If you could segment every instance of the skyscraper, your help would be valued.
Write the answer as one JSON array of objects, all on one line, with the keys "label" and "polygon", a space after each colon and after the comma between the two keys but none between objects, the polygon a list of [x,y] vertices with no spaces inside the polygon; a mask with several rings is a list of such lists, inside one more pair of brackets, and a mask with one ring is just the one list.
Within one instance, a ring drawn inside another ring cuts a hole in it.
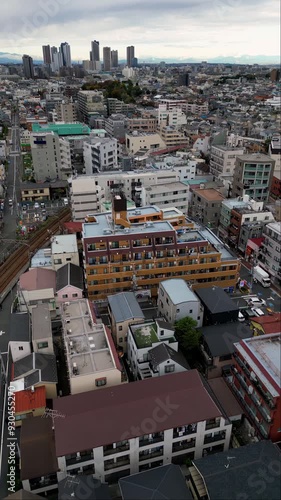
[{"label": "skyscraper", "polygon": [[103,50],[103,67],[104,71],[110,71],[111,69],[111,48],[109,47],[104,47]]},{"label": "skyscraper", "polygon": [[71,58],[70,45],[66,42],[62,43],[61,42],[60,49],[62,54],[63,66],[66,67],[71,67]]},{"label": "skyscraper", "polygon": [[51,52],[50,45],[43,45],[42,48],[43,54],[43,58],[44,64],[51,64]]},{"label": "skyscraper", "polygon": [[128,46],[127,49],[127,66],[130,67],[132,66],[132,60],[135,56],[135,47],[133,46]]},{"label": "skyscraper", "polygon": [[33,61],[32,57],[31,57],[27,55],[23,55],[22,59],[23,63],[23,71],[25,78],[30,79],[34,79],[34,72]]},{"label": "skyscraper", "polygon": [[118,66],[118,50],[112,50],[111,53],[111,64],[113,68],[117,68]]},{"label": "skyscraper", "polygon": [[91,42],[91,60],[95,62],[98,61],[100,61],[100,56],[99,41],[95,40]]}]

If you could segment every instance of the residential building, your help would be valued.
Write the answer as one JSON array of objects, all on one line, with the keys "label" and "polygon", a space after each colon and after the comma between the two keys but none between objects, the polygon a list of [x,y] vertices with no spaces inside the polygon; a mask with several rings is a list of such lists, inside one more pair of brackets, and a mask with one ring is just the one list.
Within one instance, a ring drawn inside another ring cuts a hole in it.
[{"label": "residential building", "polygon": [[232,215],[232,210],[236,208],[248,208],[249,204],[249,198],[245,195],[242,201],[238,198],[230,199],[226,199],[222,201],[221,206],[220,216],[218,229],[218,233],[219,237],[223,239],[228,241],[229,237],[229,228]]},{"label": "residential building", "polygon": [[274,134],[272,137],[271,142],[269,146],[269,154],[271,158],[271,159],[275,161],[273,176],[280,178],[281,168],[281,133],[280,135]]},{"label": "residential building", "polygon": [[102,137],[100,138],[95,138],[91,139],[90,143],[84,142],[83,154],[84,158],[84,163],[87,176],[100,171],[114,170],[118,167],[117,156],[117,139],[113,138]]},{"label": "residential building", "polygon": [[52,261],[52,265],[53,269],[57,270],[61,267],[68,263],[71,263],[77,266],[80,266],[76,234],[71,235],[58,235],[54,236],[52,242],[51,247]]},{"label": "residential building", "polygon": [[237,156],[233,177],[233,182],[232,193],[234,197],[243,197],[245,194],[258,201],[268,201],[269,192],[272,180],[275,162],[270,156],[263,154],[247,154],[245,155]]},{"label": "residential building", "polygon": [[141,195],[142,200],[141,205],[146,206],[156,205],[160,208],[170,208],[174,207],[186,214],[187,214],[188,210],[188,204],[187,200],[188,186],[182,182],[178,182],[172,183],[167,184],[159,184],[152,186],[143,188]]},{"label": "residential building", "polygon": [[231,375],[226,379],[234,393],[243,407],[246,416],[256,435],[260,439],[269,439],[274,442],[280,440],[281,417],[280,378],[280,371],[281,361],[280,357],[281,349],[281,333],[276,334],[262,335],[243,340],[235,344],[235,351],[233,355],[234,367],[233,365]]},{"label": "residential building", "polygon": [[128,67],[132,67],[132,60],[135,56],[135,47],[133,46],[128,46],[126,50],[127,50],[127,65]]},{"label": "residential building", "polygon": [[70,146],[69,142],[63,138],[58,137],[54,132],[33,132],[31,135],[31,149],[34,175],[35,181],[44,181],[47,179],[58,179],[65,180],[68,176],[72,174],[72,170]]},{"label": "residential building", "polygon": [[82,241],[84,254],[84,262],[88,295],[90,299],[105,297],[113,292],[128,291],[133,287],[137,290],[149,287],[153,296],[157,296],[157,289],[159,284],[163,279],[171,277],[181,277],[197,287],[218,285],[224,288],[236,285],[239,271],[239,260],[223,246],[221,241],[212,233],[206,229],[182,231],[178,235],[177,230],[186,228],[186,221],[175,212],[172,219],[163,219],[163,212],[156,207],[143,207],[127,212],[126,199],[123,195],[115,195],[112,206],[112,215],[106,214],[97,214],[91,217],[92,222],[83,225]]},{"label": "residential building", "polygon": [[184,279],[170,279],[160,282],[159,287],[157,303],[158,311],[160,316],[165,318],[165,320],[175,325],[177,321],[186,317],[190,317],[196,321],[198,327],[201,327],[203,323],[203,308],[200,301],[195,293],[193,292]]},{"label": "residential building", "polygon": [[207,99],[206,101],[199,100],[201,101],[193,102],[184,102],[182,109],[187,113],[195,114],[200,116],[208,113],[209,109],[208,103]]},{"label": "residential building", "polygon": [[185,72],[186,73],[180,73],[178,79],[178,85],[181,86],[188,87],[189,83],[189,73]]},{"label": "residential building", "polygon": [[83,277],[83,269],[77,265],[70,262],[66,263],[68,264],[63,265],[57,269],[56,276],[56,299],[57,303],[60,303],[84,298],[83,297],[84,286]]},{"label": "residential building", "polygon": [[156,150],[166,149],[166,145],[164,141],[161,136],[157,133],[149,133],[139,132],[136,130],[131,133],[126,133],[125,138],[126,142],[126,146],[127,152],[134,155],[138,153],[140,150],[144,150],[148,152]]},{"label": "residential building", "polygon": [[75,300],[77,301],[66,302],[61,305],[61,312],[63,328],[63,341],[65,346],[66,360],[70,390],[71,395],[100,389],[105,386],[110,387],[127,382],[127,377],[116,351],[110,332],[102,322],[97,323],[92,306],[87,299]]},{"label": "residential building", "polygon": [[25,419],[31,418],[39,416],[40,418],[44,414],[46,406],[46,388],[43,386],[38,386],[30,389],[17,391],[14,392],[15,398],[15,426],[18,427],[22,425],[22,421]]},{"label": "residential building", "polygon": [[163,126],[172,126],[179,127],[187,124],[187,121],[185,113],[183,112],[181,108],[174,108],[171,110],[167,109],[167,104],[159,104],[158,111],[158,125],[160,129]]},{"label": "residential building", "polygon": [[30,315],[27,313],[22,313],[18,314],[13,312],[10,317],[9,345],[11,356],[13,363],[18,360],[30,354],[31,354],[31,346],[30,323]]},{"label": "residential building", "polygon": [[178,343],[174,336],[174,329],[171,324],[160,320],[147,322],[138,324],[130,324],[128,329],[127,352],[128,365],[135,380],[142,380],[153,377],[165,375],[171,373],[176,373],[190,369],[182,354],[178,352]]},{"label": "residential building", "polygon": [[181,148],[182,149],[186,148],[188,145],[188,139],[184,133],[179,131],[177,126],[173,125],[169,125],[165,126],[161,126],[160,129],[160,134],[167,148],[175,147],[177,146]]},{"label": "residential building", "polygon": [[280,282],[281,278],[281,226],[279,222],[271,222],[264,227],[263,235],[264,239],[261,245],[261,248],[259,258],[262,267],[269,273],[273,280]]},{"label": "residential building", "polygon": [[112,498],[110,492],[109,485],[104,483],[95,478],[91,474],[87,476],[87,471],[85,471],[85,475],[81,474],[65,478],[58,483],[58,500],[65,500],[73,497],[78,500],[82,500],[81,496],[85,498],[85,491],[87,496],[84,500],[111,500]]},{"label": "residential building", "polygon": [[[95,40],[91,42],[91,61],[93,61],[95,63],[100,61],[100,56],[99,41]],[[95,66],[94,69],[97,69]]]},{"label": "residential building", "polygon": [[31,57],[27,55],[23,55],[22,59],[23,65],[23,73],[25,78],[30,79],[34,79],[34,70],[33,61],[32,57]]},{"label": "residential building", "polygon": [[127,118],[126,121],[126,130],[130,133],[131,133],[135,130],[143,132],[151,133],[155,133],[157,128],[157,121],[155,117],[151,116],[149,117]]},{"label": "residential building", "polygon": [[19,308],[20,312],[31,312],[32,308],[42,302],[48,305],[52,317],[56,316],[55,290],[56,288],[56,274],[54,270],[37,267],[38,268],[33,268],[22,274],[19,279],[17,287],[17,292]]},{"label": "residential building", "polygon": [[104,102],[103,93],[98,91],[84,90],[80,90],[78,93],[78,108],[82,121],[86,123],[90,123],[91,117],[93,117],[101,115],[106,116],[106,108]]},{"label": "residential building", "polygon": [[214,176],[216,180],[225,178],[231,182],[232,182],[236,159],[236,157],[244,154],[244,147],[233,147],[216,145],[211,147],[210,156],[210,173]]},{"label": "residential building", "polygon": [[63,102],[56,105],[56,121],[60,122],[64,122],[68,124],[70,124],[77,121],[77,108],[76,104],[72,102],[68,103]]},{"label": "residential building", "polygon": [[191,203],[189,204],[188,211],[189,215],[197,220],[205,226],[212,228],[217,228],[219,221],[221,209],[221,205],[224,199],[224,197],[220,192],[213,188],[208,189],[203,187],[203,189],[194,189],[192,192]]},{"label": "residential building", "polygon": [[110,320],[113,339],[117,348],[127,353],[127,339],[129,324],[140,323],[145,321],[145,317],[142,311],[134,293],[132,292],[122,292],[108,296],[108,309]]},{"label": "residential building", "polygon": [[44,45],[42,46],[43,56],[43,60],[44,64],[51,64],[52,61],[51,56],[51,50],[50,45]]},{"label": "residential building", "polygon": [[262,500],[265,495],[270,499],[278,500],[280,497],[280,490],[279,469],[281,457],[280,448],[270,441],[263,440],[263,441],[232,448],[231,453],[224,452],[209,456],[193,461],[193,465],[189,469],[190,477],[188,484],[194,498],[201,500],[208,498],[211,500],[232,500],[234,497],[238,499],[246,498],[249,500]]},{"label": "residential building", "polygon": [[106,107],[108,115],[109,116],[113,114],[121,114],[123,113],[127,115],[127,114],[129,110],[134,108],[134,106],[129,104],[125,104],[123,101],[119,100],[116,98],[108,98],[104,101],[106,102]]},{"label": "residential building", "polygon": [[216,286],[212,286],[212,288],[202,287],[199,289],[195,290],[196,294],[199,298],[203,306],[204,310],[204,316],[203,321],[205,325],[211,325],[224,323],[233,322],[238,320],[239,307],[237,305],[221,287]]},{"label": "residential building", "polygon": [[119,114],[113,114],[105,120],[105,129],[107,133],[110,137],[113,137],[119,140],[124,140],[125,138],[125,115]]},{"label": "residential building", "polygon": [[111,64],[112,68],[118,68],[118,50],[112,50],[111,53]]},{"label": "residential building", "polygon": [[56,357],[55,355],[35,353],[32,353],[22,358],[14,363],[13,384],[17,390],[26,390],[38,387],[44,386],[46,390],[46,399],[52,399],[57,397],[57,368]]},{"label": "residential building", "polygon": [[103,71],[111,71],[111,48],[109,47],[104,47],[103,50]]},{"label": "residential building", "polygon": [[52,332],[52,328],[50,311],[48,305],[49,304],[39,303],[32,309],[31,313],[32,335],[32,342],[33,352],[37,353],[46,354],[54,354],[54,350]]},{"label": "residential building", "polygon": [[[207,383],[218,402],[219,402],[225,413],[231,422],[236,422],[237,424],[242,423],[243,416],[244,414],[243,409],[227,384],[223,376],[213,378],[209,379]],[[235,444],[235,438],[233,437],[232,443]],[[226,364],[224,370],[228,369]]]},{"label": "residential building", "polygon": [[232,356],[235,350],[234,344],[242,340],[243,339],[252,337],[253,333],[249,326],[244,323],[242,324],[235,322],[229,322],[220,324],[206,326],[201,329],[202,339],[201,349],[204,361],[204,374],[207,379],[214,379],[223,375],[225,370],[229,370],[229,367],[232,363]]},{"label": "residential building", "polygon": [[74,221],[84,221],[88,214],[99,212],[101,210],[102,202],[105,198],[105,193],[104,189],[99,185],[97,180],[92,176],[84,176],[84,175],[76,178],[72,178],[71,183],[71,188],[70,192],[71,200],[72,216]]},{"label": "residential building", "polygon": [[171,111],[175,109],[180,109],[184,110],[186,105],[187,104],[185,99],[164,99],[160,98],[158,102],[159,102],[159,106],[161,105],[165,105],[167,111]]}]

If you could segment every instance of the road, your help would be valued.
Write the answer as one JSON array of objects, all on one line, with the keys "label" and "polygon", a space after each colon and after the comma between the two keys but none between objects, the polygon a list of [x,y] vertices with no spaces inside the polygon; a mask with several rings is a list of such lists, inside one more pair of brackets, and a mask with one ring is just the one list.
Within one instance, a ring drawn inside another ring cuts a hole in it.
[{"label": "road", "polygon": [[[258,283],[254,283],[252,287],[251,293],[257,295],[265,300],[268,308],[269,307],[276,312],[281,312],[281,296],[275,287],[264,288],[263,286]],[[241,267],[240,276],[241,278],[251,282],[251,273],[249,269],[242,263]]]}]

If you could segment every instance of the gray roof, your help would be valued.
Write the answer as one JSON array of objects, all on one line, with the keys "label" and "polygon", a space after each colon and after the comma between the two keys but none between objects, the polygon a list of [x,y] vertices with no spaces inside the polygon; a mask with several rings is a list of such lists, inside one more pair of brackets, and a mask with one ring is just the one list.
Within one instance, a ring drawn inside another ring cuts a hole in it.
[{"label": "gray roof", "polygon": [[109,306],[114,317],[116,323],[117,323],[132,319],[144,319],[144,315],[141,309],[133,292],[121,292],[114,295],[108,296],[108,300]]},{"label": "gray roof", "polygon": [[[197,460],[192,461],[203,478],[208,491],[210,500],[232,500],[240,498],[246,498],[249,500],[262,500],[266,499],[275,500],[279,500],[281,496],[280,469],[281,455],[279,448],[270,441],[260,441],[260,442],[243,446],[219,453],[213,454]],[[258,474],[260,470],[264,471],[265,476]],[[262,479],[266,476],[266,480]]]},{"label": "gray roof", "polygon": [[[16,379],[28,376],[37,371],[40,371],[40,380],[43,382],[50,382],[57,383],[57,372],[56,359],[55,355],[49,354],[32,353],[19,360],[14,363],[14,378]],[[37,380],[37,375],[34,375],[35,380]]]},{"label": "gray roof", "polygon": [[233,311],[239,311],[238,307],[221,287],[214,286],[210,288],[201,288],[196,290],[196,293],[202,302],[205,307],[213,314],[228,312]]},{"label": "gray roof", "polygon": [[75,500],[110,500],[111,497],[108,484],[102,483],[91,475],[80,475],[76,476],[69,476],[62,480],[58,484],[58,500],[72,499]]},{"label": "gray roof", "polygon": [[58,291],[69,285],[73,285],[72,286],[82,290],[84,289],[83,274],[83,269],[80,267],[71,263],[68,263],[58,269],[56,273],[56,290]]},{"label": "gray roof", "polygon": [[207,326],[200,329],[204,341],[207,345],[209,350],[212,357],[221,356],[234,353],[234,343],[244,339],[252,337],[253,333],[249,326],[248,327],[245,323],[235,322],[234,322],[220,324]]},{"label": "gray roof", "polygon": [[51,319],[50,312],[48,304],[38,304],[36,307],[32,308],[32,340],[37,340],[49,337],[52,338],[52,332]]},{"label": "gray roof", "polygon": [[29,316],[28,312],[23,314],[11,314],[10,317],[10,332],[9,337],[10,341],[24,341],[29,342],[30,340],[30,325]]},{"label": "gray roof", "polygon": [[168,345],[163,342],[148,351],[150,355],[150,362],[152,365],[153,369],[157,369],[160,364],[168,360],[172,360],[188,370],[191,369],[181,352],[176,351]]},{"label": "gray roof", "polygon": [[156,322],[160,329],[164,329],[173,331],[174,333],[174,326],[170,323],[163,320],[157,319],[154,321]]},{"label": "gray roof", "polygon": [[180,466],[172,464],[162,466],[143,472],[122,478],[119,481],[119,485],[123,500],[188,500],[192,500],[192,496],[186,484],[186,482],[181,470]]},{"label": "gray roof", "polygon": [[181,279],[169,279],[161,282],[160,286],[164,289],[169,296],[173,304],[179,304],[185,302],[195,301],[198,302],[198,298],[192,290],[188,286],[185,280]]}]

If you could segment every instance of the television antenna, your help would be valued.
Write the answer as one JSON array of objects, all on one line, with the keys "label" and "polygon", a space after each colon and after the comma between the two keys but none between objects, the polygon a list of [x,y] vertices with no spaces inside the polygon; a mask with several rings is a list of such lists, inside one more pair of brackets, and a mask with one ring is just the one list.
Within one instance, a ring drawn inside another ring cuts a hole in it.
[{"label": "television antenna", "polygon": [[41,418],[52,418],[52,429],[54,429],[54,422],[55,418],[65,418],[65,415],[56,410],[51,410],[53,409],[46,408],[44,413],[43,414]]}]

